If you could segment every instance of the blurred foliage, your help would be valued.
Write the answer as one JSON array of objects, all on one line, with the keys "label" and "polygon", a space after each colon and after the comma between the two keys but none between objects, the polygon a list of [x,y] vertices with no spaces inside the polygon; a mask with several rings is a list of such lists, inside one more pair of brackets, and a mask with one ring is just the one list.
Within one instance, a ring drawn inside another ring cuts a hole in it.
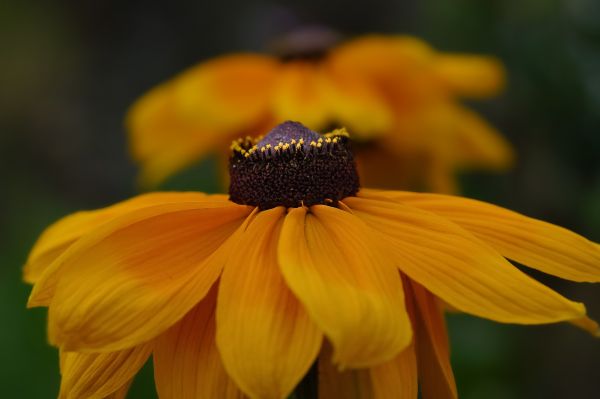
[{"label": "blurred foliage", "polygon": [[[600,5],[593,0],[533,0],[519,1],[435,0],[398,2],[379,0],[348,3],[343,0],[290,2],[248,1],[239,3],[175,1],[169,3],[65,1],[46,2],[8,0],[0,3],[0,164],[0,252],[2,261],[0,271],[0,380],[4,397],[47,398],[55,396],[59,382],[57,352],[45,342],[45,310],[25,310],[29,288],[20,280],[20,269],[34,240],[47,224],[72,211],[103,206],[135,194],[135,171],[127,156],[122,120],[127,105],[148,88],[203,58],[237,50],[262,50],[271,38],[298,25],[320,23],[350,35],[371,32],[401,32],[419,35],[441,50],[490,53],[505,60],[509,73],[509,89],[501,98],[474,106],[496,124],[516,146],[519,156],[518,168],[504,176],[475,174],[461,176],[465,193],[574,229],[600,242],[600,74]],[[568,325],[529,327],[501,325],[463,315],[449,315],[455,373],[462,398],[549,398],[596,397],[599,390],[600,348],[597,341]],[[219,191],[215,161],[207,160],[171,180],[163,188]],[[576,300],[585,301],[592,316],[600,320],[600,292],[596,286],[571,284],[537,274],[541,280]],[[131,398],[153,397],[150,364],[134,383]]]}]

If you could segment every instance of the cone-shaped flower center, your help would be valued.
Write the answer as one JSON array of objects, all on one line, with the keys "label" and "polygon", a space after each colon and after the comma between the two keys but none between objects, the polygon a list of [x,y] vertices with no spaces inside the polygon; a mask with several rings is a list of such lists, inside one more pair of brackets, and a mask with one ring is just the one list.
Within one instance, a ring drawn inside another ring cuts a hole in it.
[{"label": "cone-shaped flower center", "polygon": [[229,166],[230,178],[230,200],[237,203],[257,206],[261,209],[267,209],[279,206],[294,207],[320,204],[335,205],[345,197],[355,195],[359,188],[359,181],[347,132],[342,129],[323,135],[309,129],[299,123],[287,121],[277,126],[260,140],[247,139],[239,139],[232,144],[232,153]]}]

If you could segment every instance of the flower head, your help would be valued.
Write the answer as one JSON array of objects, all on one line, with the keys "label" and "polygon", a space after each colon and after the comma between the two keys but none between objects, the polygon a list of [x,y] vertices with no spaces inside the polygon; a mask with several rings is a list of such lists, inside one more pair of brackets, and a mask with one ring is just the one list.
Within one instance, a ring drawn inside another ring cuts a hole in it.
[{"label": "flower head", "polygon": [[378,398],[416,398],[418,384],[424,398],[456,398],[442,308],[443,302],[463,312],[505,323],[536,324],[568,321],[597,334],[598,325],[586,316],[584,305],[569,300],[521,272],[508,259],[569,280],[600,282],[600,251],[597,245],[570,231],[482,202],[447,195],[359,189],[346,132],[337,131],[322,137],[296,123],[284,123],[259,140],[245,139],[234,142],[231,158],[231,196],[184,193],[146,194],[104,209],[71,215],[50,227],[37,242],[26,265],[26,279],[34,284],[28,306],[47,306],[49,341],[60,348],[63,397],[105,397],[115,392],[123,393],[143,363],[153,356],[156,385],[160,398],[200,397],[205,398],[286,398],[316,361],[319,372],[319,398],[335,398],[358,394]]},{"label": "flower head", "polygon": [[[359,144],[355,150],[364,183],[384,187],[424,186],[437,191],[453,191],[453,172],[458,168],[480,168],[503,169],[512,163],[512,150],[499,133],[476,114],[459,104],[460,97],[484,98],[497,93],[503,85],[504,73],[500,63],[493,58],[473,55],[438,53],[418,39],[404,36],[365,36],[333,47],[337,37],[312,31],[310,35],[298,35],[281,42],[275,49],[279,57],[254,54],[236,54],[219,57],[197,65],[147,93],[132,106],[127,121],[133,155],[141,167],[141,182],[152,187],[172,174],[212,152],[222,153],[231,140],[248,134],[255,136],[286,120],[300,120],[313,130],[323,131],[332,126],[346,126]],[[395,165],[394,173],[381,173],[391,165]]]}]

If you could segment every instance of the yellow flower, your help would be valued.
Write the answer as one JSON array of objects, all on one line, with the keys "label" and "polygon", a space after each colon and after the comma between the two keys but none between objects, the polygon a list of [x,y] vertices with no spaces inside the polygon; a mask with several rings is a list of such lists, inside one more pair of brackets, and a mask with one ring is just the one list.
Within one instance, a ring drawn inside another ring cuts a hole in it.
[{"label": "yellow flower", "polygon": [[123,396],[133,377],[149,357],[153,358],[157,391],[161,398],[286,398],[317,361],[320,398],[416,398],[419,383],[423,398],[457,398],[441,304],[473,315],[505,323],[536,324],[568,321],[597,334],[598,324],[586,317],[584,305],[569,300],[523,273],[506,259],[573,281],[600,282],[600,252],[595,244],[572,232],[486,203],[448,195],[360,189],[347,134],[343,129],[322,136],[296,123],[283,123],[260,140],[242,139],[232,143],[230,196],[195,193],[149,193],[101,210],[76,213],[50,226],[35,245],[25,268],[26,281],[34,283],[28,306],[47,306],[49,342],[60,348],[63,398]]},{"label": "yellow flower", "polygon": [[478,115],[459,103],[460,97],[483,98],[496,94],[504,86],[504,71],[500,63],[492,57],[436,52],[425,43],[413,37],[371,35],[352,40],[318,56],[306,49],[293,59],[255,54],[237,54],[222,56],[199,64],[147,93],[131,107],[127,119],[132,154],[141,167],[140,183],[148,187],[156,186],[169,176],[210,153],[221,154],[232,139],[248,134],[255,136],[286,120],[300,120],[313,130],[323,131],[334,125],[347,127],[361,144],[357,149],[357,158],[363,179],[367,185],[380,188],[423,187],[442,192],[454,191],[454,171],[459,168],[505,169],[513,162],[512,148],[497,131]]}]

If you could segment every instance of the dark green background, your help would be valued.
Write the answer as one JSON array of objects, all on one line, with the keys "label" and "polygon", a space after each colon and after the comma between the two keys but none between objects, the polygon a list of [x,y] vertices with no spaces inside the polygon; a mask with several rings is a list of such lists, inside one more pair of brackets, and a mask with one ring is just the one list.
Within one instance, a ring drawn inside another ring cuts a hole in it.
[{"label": "dark green background", "polygon": [[[122,121],[126,106],[147,89],[197,61],[226,52],[264,49],[264,44],[282,32],[304,24],[321,23],[351,36],[371,32],[418,34],[440,50],[491,53],[505,60],[509,73],[509,89],[495,100],[472,104],[504,132],[517,149],[520,164],[505,176],[474,174],[462,176],[465,193],[568,227],[600,242],[600,8],[594,0],[558,1],[554,0],[502,1],[455,0],[425,1],[333,1],[275,2],[263,1],[229,2],[173,1],[161,6],[142,1],[65,1],[43,2],[7,0],[0,3],[0,360],[0,396],[8,398],[52,398],[58,390],[57,354],[45,341],[45,310],[25,310],[29,287],[20,281],[20,268],[32,243],[46,225],[72,211],[106,205],[135,194],[135,168],[128,159]],[[461,315],[450,316],[454,366],[462,398],[593,398],[600,393],[600,342],[568,325],[528,327],[501,325]],[[188,188],[217,191],[215,164],[209,159],[168,182],[165,188]],[[572,298],[587,302],[590,314],[600,320],[600,286],[569,283],[535,273],[536,277]],[[154,396],[148,368],[136,382],[130,397],[141,399]]]}]

